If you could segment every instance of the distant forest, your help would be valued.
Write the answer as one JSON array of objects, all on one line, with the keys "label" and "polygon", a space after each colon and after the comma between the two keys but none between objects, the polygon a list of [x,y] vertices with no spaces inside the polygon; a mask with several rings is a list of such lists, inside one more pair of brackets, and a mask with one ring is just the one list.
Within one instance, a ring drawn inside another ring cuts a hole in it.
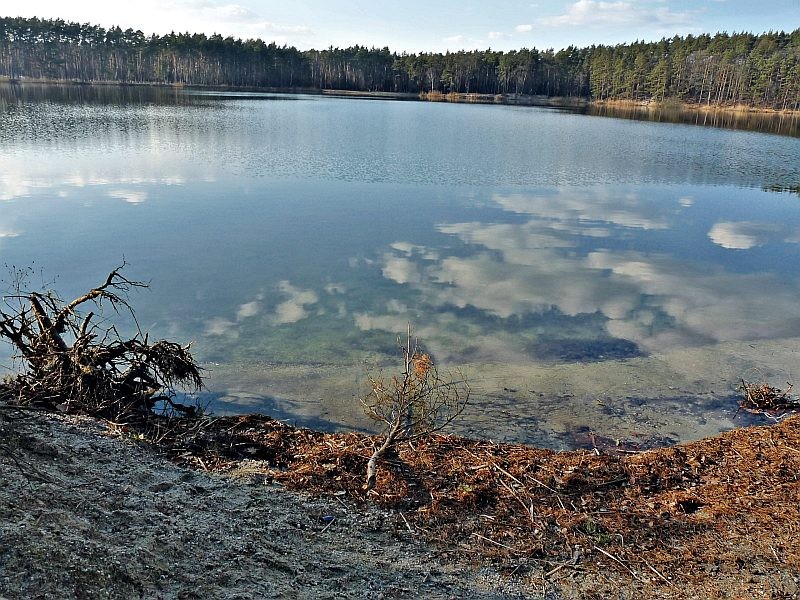
[{"label": "distant forest", "polygon": [[780,109],[800,109],[800,28],[792,32],[742,33],[675,37],[655,42],[637,42],[612,46],[570,47],[559,51],[527,49],[504,52],[491,50],[409,54],[359,46],[305,51],[256,39],[244,40],[217,35],[191,34],[145,35],[140,31],[34,18],[0,18],[0,76],[16,79],[22,77],[82,81],[99,81],[295,89],[303,88],[410,93],[426,92],[563,96],[602,100],[676,100],[695,103],[722,105],[739,104]]}]

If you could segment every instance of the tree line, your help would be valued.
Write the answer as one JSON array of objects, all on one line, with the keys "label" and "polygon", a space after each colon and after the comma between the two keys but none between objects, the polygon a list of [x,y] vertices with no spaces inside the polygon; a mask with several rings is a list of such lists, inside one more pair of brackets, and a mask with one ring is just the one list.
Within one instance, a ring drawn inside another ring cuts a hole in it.
[{"label": "tree line", "polygon": [[569,47],[561,50],[464,51],[441,53],[395,53],[386,48],[353,47],[300,51],[294,47],[250,39],[184,33],[147,36],[140,31],[34,18],[0,18],[0,75],[14,80],[22,77],[79,81],[100,81],[294,89],[303,88],[410,93],[459,93],[563,96],[602,100],[675,100],[713,105],[734,104],[797,110],[800,106],[800,28],[791,32],[745,33],[677,36],[655,42],[640,41],[612,46]]}]

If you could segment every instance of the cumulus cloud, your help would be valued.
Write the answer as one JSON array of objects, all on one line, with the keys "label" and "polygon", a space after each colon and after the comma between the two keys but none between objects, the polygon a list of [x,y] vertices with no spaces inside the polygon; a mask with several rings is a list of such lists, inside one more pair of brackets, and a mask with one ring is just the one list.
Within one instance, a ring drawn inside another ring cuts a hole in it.
[{"label": "cumulus cloud", "polygon": [[278,33],[309,34],[314,32],[310,27],[303,25],[290,25],[268,22],[259,22],[252,25],[254,26],[252,27],[266,31]]},{"label": "cumulus cloud", "polygon": [[[703,268],[675,260],[667,256],[649,256],[635,252],[596,251],[587,256],[587,264],[594,268],[611,271],[611,281],[631,283],[653,304],[675,320],[675,329],[697,340],[722,341],[756,339],[767,337],[800,335],[800,313],[796,300],[798,290],[791,283],[779,281],[774,275],[765,273],[745,274],[732,273],[719,268]],[[609,326],[619,332],[621,327],[631,328],[630,324],[614,323]],[[769,290],[767,303],[764,291]]]},{"label": "cumulus cloud", "polygon": [[[174,17],[181,15],[188,21],[206,24],[204,31],[208,30],[210,25],[213,30],[226,34],[231,26],[237,26],[241,29],[259,30],[267,32],[288,33],[310,33],[311,29],[304,25],[277,23],[265,19],[263,14],[241,4],[221,2],[214,0],[179,0],[165,1],[155,2],[154,12],[161,12],[163,16],[169,15]],[[153,2],[153,0],[145,0],[145,2]]]},{"label": "cumulus cloud", "polygon": [[28,195],[37,187],[42,187],[28,177],[20,174],[25,172],[12,167],[7,169],[0,170],[0,201],[11,200]]},{"label": "cumulus cloud", "polygon": [[411,243],[399,241],[391,244],[390,247],[398,251],[407,255],[413,254],[414,250],[420,249],[420,247]]},{"label": "cumulus cloud", "polygon": [[236,323],[227,319],[219,317],[215,317],[206,321],[205,326],[205,334],[212,336],[223,336],[235,339],[239,337],[239,331]]},{"label": "cumulus cloud", "polygon": [[502,251],[507,262],[518,264],[526,264],[530,256],[534,254],[531,250],[546,248],[566,248],[575,246],[576,242],[570,232],[563,232],[551,229],[547,225],[534,221],[523,224],[483,224],[478,222],[443,225],[438,227],[439,231],[447,234],[456,235],[469,244],[477,244]]},{"label": "cumulus cloud", "polygon": [[572,260],[551,251],[540,251],[529,255],[523,264],[505,262],[492,253],[483,253],[467,258],[449,257],[428,272],[426,295],[429,301],[438,305],[451,305],[461,308],[472,306],[502,318],[547,310],[553,307],[570,316],[595,313],[606,303],[632,305],[637,297],[630,285],[610,286],[594,273]]},{"label": "cumulus cloud", "polygon": [[529,24],[520,24],[515,27],[515,31],[518,33],[527,33],[532,31],[533,29],[533,25]]},{"label": "cumulus cloud", "polygon": [[487,36],[489,40],[498,40],[507,38],[511,37],[510,34],[498,31],[491,31],[489,32],[488,32]]},{"label": "cumulus cloud", "polygon": [[461,34],[449,36],[442,38],[442,41],[446,44],[464,44],[467,40],[466,36]]},{"label": "cumulus cloud", "polygon": [[253,11],[243,6],[236,4],[226,4],[218,5],[213,2],[205,2],[197,3],[183,2],[180,4],[183,8],[191,10],[193,7],[197,10],[219,18],[235,21],[247,21],[251,20],[257,16]]},{"label": "cumulus cloud", "polygon": [[442,38],[442,43],[445,49],[482,49],[486,48],[487,44],[486,40],[473,38],[462,34],[458,34]]},{"label": "cumulus cloud", "polygon": [[486,45],[483,41],[472,38],[465,35],[460,34],[458,35],[452,35],[442,38],[442,42],[446,47],[451,48],[467,49],[468,48],[479,48]]},{"label": "cumulus cloud", "polygon": [[394,281],[400,284],[413,283],[420,283],[421,277],[417,264],[411,260],[407,258],[398,257],[392,254],[384,254],[383,274],[386,278]]},{"label": "cumulus cloud", "polygon": [[[301,320],[309,316],[309,308],[318,302],[318,296],[314,291],[300,289],[294,286],[287,280],[279,282],[278,289],[286,299],[274,306],[274,309],[265,316],[266,321],[274,325],[290,324]],[[264,293],[259,293],[253,301],[240,304],[236,311],[235,320],[231,320],[223,317],[215,317],[205,321],[205,334],[211,336],[223,336],[233,339],[239,338],[240,328],[244,320],[256,317],[264,312]]]},{"label": "cumulus cloud", "polygon": [[[701,344],[800,334],[800,307],[796,301],[799,287],[790,281],[780,281],[772,274],[742,274],[665,255],[598,249],[583,255],[574,253],[573,226],[557,220],[537,219],[524,223],[486,224],[476,222],[439,225],[440,232],[457,237],[474,250],[471,254],[445,256],[436,261],[425,261],[423,249],[415,248],[403,257],[395,253],[384,253],[384,277],[410,286],[418,296],[420,305],[434,307],[438,315],[452,313],[449,307],[478,309],[488,315],[505,318],[556,309],[565,316],[604,315],[609,335],[633,341],[643,349],[656,351]],[[396,329],[404,319],[403,304],[387,305],[385,315],[357,314],[355,323],[363,329]],[[653,226],[653,218],[629,210],[621,221],[635,227]],[[563,207],[553,207],[550,202],[546,208],[547,215],[561,214]],[[573,220],[585,207],[573,212],[571,204],[566,214]],[[769,302],[765,301],[764,290],[769,290]],[[747,232],[762,231],[750,225]]]},{"label": "cumulus cloud", "polygon": [[377,329],[386,331],[395,332],[403,331],[403,329],[407,327],[408,321],[405,319],[396,315],[371,315],[367,313],[356,313],[354,316],[355,324],[360,330],[365,331]]},{"label": "cumulus cloud", "polygon": [[139,203],[147,199],[147,192],[124,186],[138,186],[150,184],[163,185],[184,185],[186,178],[177,174],[160,177],[148,177],[131,175],[119,176],[100,175],[89,172],[68,171],[55,175],[51,173],[46,174],[38,172],[37,165],[19,164],[12,160],[3,160],[0,164],[0,201],[19,198],[42,192],[55,194],[60,197],[67,197],[71,188],[85,188],[91,186],[108,186],[112,188],[106,193],[110,197],[134,203]]}]

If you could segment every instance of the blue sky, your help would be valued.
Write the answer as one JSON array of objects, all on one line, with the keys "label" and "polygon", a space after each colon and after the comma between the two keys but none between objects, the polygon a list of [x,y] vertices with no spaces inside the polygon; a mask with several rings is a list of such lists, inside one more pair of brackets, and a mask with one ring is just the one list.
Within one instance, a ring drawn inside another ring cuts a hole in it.
[{"label": "blue sky", "polygon": [[360,0],[139,0],[132,2],[113,0],[0,0],[0,15],[54,18],[139,29],[148,34],[181,31],[216,33],[245,38],[256,37],[304,49],[359,44],[370,46],[389,46],[391,50],[413,52],[492,48],[502,50],[530,47],[559,49],[571,45],[612,44],[689,34],[742,31],[794,30],[800,26],[800,0],[510,0],[499,2],[472,0],[402,0],[398,1]]}]

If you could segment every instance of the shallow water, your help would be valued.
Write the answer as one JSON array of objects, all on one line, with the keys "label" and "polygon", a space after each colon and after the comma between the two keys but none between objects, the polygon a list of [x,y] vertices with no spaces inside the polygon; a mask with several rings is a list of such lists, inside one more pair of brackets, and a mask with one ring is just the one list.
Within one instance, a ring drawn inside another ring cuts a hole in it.
[{"label": "shallow water", "polygon": [[587,428],[615,439],[680,441],[732,428],[738,378],[765,378],[781,385],[794,377],[800,328],[799,282],[800,197],[800,139],[746,132],[583,116],[538,108],[356,100],[309,96],[213,94],[142,89],[0,88],[0,257],[5,264],[31,266],[69,297],[98,282],[125,258],[128,277],[150,281],[151,288],[132,297],[142,326],[153,335],[191,341],[206,366],[209,390],[203,397],[217,411],[262,411],[320,428],[368,428],[357,401],[366,370],[390,367],[396,359],[395,339],[409,321],[441,366],[464,369],[473,388],[473,401],[460,432],[558,447],[575,446]]}]

